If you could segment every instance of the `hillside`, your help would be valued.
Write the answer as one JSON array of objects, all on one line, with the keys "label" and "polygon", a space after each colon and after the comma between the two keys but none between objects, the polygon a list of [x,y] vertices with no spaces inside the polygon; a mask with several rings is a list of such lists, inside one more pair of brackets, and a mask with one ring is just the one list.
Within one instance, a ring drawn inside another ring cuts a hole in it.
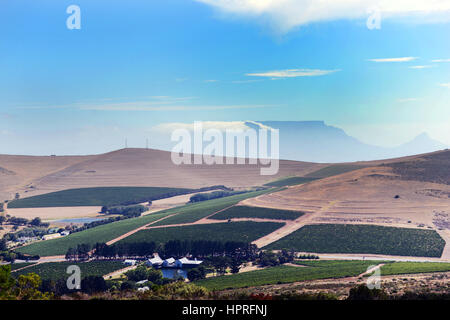
[{"label": "hillside", "polygon": [[[364,168],[315,181],[303,185],[293,186],[285,190],[251,199],[245,200],[242,204],[282,209],[297,210],[307,213],[285,231],[279,234],[287,235],[308,224],[328,223],[333,224],[367,224],[384,226],[436,230],[447,243],[443,256],[450,258],[450,187],[448,177],[450,170],[450,151],[443,151],[414,158],[402,159],[392,163]],[[265,245],[279,239],[270,236],[260,241],[259,245]]]},{"label": "hillside", "polygon": [[325,165],[304,162],[290,161],[280,161],[280,169],[277,175],[271,176],[260,176],[260,165],[254,165],[174,165],[171,160],[170,152],[148,149],[122,149],[105,154],[90,156],[58,157],[0,156],[0,165],[4,170],[0,171],[0,199],[11,199],[15,192],[19,192],[22,197],[75,188],[118,186],[137,186],[183,188],[198,188],[216,185],[224,185],[230,187],[247,187],[264,184],[282,177],[307,174],[323,167]]}]

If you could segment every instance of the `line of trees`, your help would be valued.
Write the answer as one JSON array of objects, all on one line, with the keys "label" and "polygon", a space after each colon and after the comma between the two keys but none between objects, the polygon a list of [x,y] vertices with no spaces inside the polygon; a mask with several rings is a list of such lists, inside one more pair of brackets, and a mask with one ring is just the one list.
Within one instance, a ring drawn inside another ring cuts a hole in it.
[{"label": "line of trees", "polygon": [[163,257],[169,257],[173,256],[178,257],[189,255],[197,257],[218,256],[227,256],[242,260],[254,260],[257,256],[257,246],[244,242],[239,242],[229,241],[225,242],[202,240],[187,240],[183,241],[177,240],[172,240],[162,244],[157,244],[153,242],[121,243],[117,243],[109,246],[104,243],[98,243],[93,246],[86,244],[81,244],[74,248],[69,248],[66,254],[66,260],[86,260],[91,256],[97,259],[114,259],[130,257],[151,257],[156,251]]},{"label": "line of trees", "polygon": [[249,191],[214,191],[210,193],[202,193],[196,194],[190,197],[190,203],[194,203],[209,200],[235,195],[244,193]]}]

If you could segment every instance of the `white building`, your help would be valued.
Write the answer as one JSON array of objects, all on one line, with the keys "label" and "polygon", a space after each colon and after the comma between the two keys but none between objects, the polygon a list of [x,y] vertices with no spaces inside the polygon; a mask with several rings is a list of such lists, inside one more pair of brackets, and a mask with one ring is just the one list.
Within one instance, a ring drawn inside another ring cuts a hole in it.
[{"label": "white building", "polygon": [[165,267],[174,267],[175,261],[176,261],[172,256],[171,258],[165,259],[163,262],[162,266]]},{"label": "white building", "polygon": [[178,259],[175,261],[175,267],[180,268],[185,268],[196,267],[200,265],[203,261],[197,260],[198,259],[191,260],[185,257]]},{"label": "white building", "polygon": [[163,263],[164,261],[158,256],[160,255],[155,255],[153,258],[149,259],[146,261],[146,265],[150,267],[159,267],[164,264]]},{"label": "white building", "polygon": [[128,259],[126,259],[123,263],[126,265],[130,266],[134,266],[136,264],[136,260]]}]

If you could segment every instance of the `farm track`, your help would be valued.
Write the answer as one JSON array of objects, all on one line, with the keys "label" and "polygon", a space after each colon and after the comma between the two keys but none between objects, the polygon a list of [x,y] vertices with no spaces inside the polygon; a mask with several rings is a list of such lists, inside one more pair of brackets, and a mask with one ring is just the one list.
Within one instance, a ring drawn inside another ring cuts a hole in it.
[{"label": "farm track", "polygon": [[331,201],[325,206],[321,208],[315,212],[310,212],[306,213],[300,217],[295,220],[291,221],[284,221],[286,225],[282,227],[269,234],[258,239],[252,242],[254,244],[259,248],[261,248],[278,240],[296,231],[311,222],[314,217],[324,211],[326,211],[335,205],[335,201]]}]

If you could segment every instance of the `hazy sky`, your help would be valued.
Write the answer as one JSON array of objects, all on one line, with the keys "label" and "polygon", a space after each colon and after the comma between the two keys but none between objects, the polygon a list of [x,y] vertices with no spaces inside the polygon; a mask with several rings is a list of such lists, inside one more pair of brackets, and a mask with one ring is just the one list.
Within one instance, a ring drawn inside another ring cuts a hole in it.
[{"label": "hazy sky", "polygon": [[[123,147],[126,136],[129,146],[144,147],[146,137],[152,142],[152,127],[165,122],[261,120],[323,120],[328,124],[343,128],[347,133],[367,143],[386,146],[402,144],[425,130],[433,138],[450,145],[450,38],[450,1],[401,0],[395,1],[359,1],[329,0],[318,6],[315,1],[297,0],[205,0],[99,1],[95,0],[57,1],[3,0],[0,4],[0,153],[49,154],[99,153]],[[81,30],[69,30],[66,26],[67,6],[77,4],[81,10]],[[366,21],[379,11],[381,17],[380,29],[369,29]]]}]

